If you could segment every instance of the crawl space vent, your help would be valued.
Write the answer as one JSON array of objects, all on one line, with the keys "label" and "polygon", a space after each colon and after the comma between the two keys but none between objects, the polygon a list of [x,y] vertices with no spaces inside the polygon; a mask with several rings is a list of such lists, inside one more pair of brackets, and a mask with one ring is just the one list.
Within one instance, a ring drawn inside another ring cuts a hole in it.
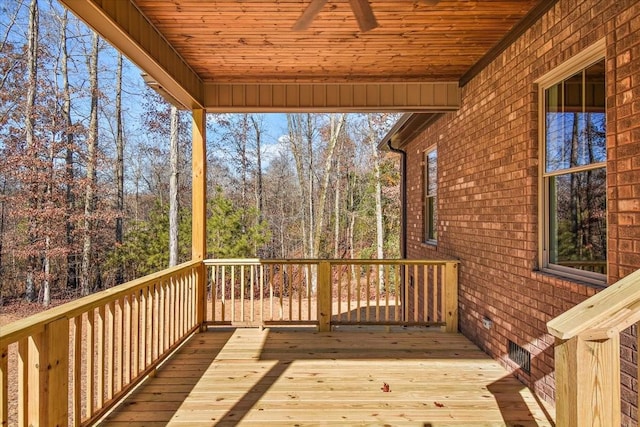
[{"label": "crawl space vent", "polygon": [[530,352],[508,339],[508,355],[510,359],[520,366],[523,371],[529,374],[530,372],[530,368],[531,356]]}]

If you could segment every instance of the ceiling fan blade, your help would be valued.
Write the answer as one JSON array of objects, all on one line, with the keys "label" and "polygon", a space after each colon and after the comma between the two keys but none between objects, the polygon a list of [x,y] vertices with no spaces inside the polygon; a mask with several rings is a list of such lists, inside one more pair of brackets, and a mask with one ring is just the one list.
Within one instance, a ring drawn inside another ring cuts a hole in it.
[{"label": "ceiling fan blade", "polygon": [[327,3],[327,0],[311,0],[311,1],[300,17],[298,19],[292,28],[295,31],[302,31],[308,29],[311,24],[324,5]]},{"label": "ceiling fan blade", "polygon": [[368,0],[350,0],[350,4],[355,16],[361,31],[364,32],[371,30],[378,27],[378,23],[374,15]]}]

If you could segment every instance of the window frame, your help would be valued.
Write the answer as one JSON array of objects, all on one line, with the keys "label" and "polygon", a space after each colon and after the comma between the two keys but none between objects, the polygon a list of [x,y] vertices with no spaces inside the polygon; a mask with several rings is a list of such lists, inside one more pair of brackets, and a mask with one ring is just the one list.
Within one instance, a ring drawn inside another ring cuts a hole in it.
[{"label": "window frame", "polygon": [[[423,152],[423,192],[422,196],[423,200],[423,242],[430,245],[437,245],[438,229],[437,224],[433,224],[433,212],[436,212],[435,216],[437,221],[438,201],[438,164],[437,145],[433,145]],[[436,167],[435,170],[435,194],[429,194],[429,157],[431,154],[435,154]],[[432,204],[429,203],[432,199]],[[431,206],[433,209],[429,210]]]},{"label": "window frame", "polygon": [[[546,140],[546,102],[545,94],[546,90],[564,80],[586,69],[597,62],[604,60],[606,69],[606,39],[601,39],[567,61],[552,70],[535,81],[538,88],[538,149],[539,153],[538,184],[538,261],[540,270],[574,280],[581,281],[596,285],[606,285],[607,275],[555,264],[549,262],[550,252],[550,202],[549,179],[556,176],[603,168],[607,175],[607,161],[577,166],[570,168],[546,172],[546,153],[547,149]],[[605,84],[605,118],[606,116],[606,105],[607,89]]]}]

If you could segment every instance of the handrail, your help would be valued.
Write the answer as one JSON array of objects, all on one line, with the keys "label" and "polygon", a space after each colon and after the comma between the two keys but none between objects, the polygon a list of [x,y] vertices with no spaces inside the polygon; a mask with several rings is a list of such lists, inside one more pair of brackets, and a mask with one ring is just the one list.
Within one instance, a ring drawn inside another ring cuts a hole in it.
[{"label": "handrail", "polygon": [[640,320],[640,270],[638,270],[570,309],[547,323],[548,332],[556,337],[555,354],[556,406],[556,420],[558,426],[620,426],[621,412],[621,398],[620,383],[621,373],[620,350],[620,333]]},{"label": "handrail", "polygon": [[576,336],[588,334],[593,339],[607,338],[626,329],[633,324],[640,321],[640,269],[631,274],[570,309],[547,323],[548,332],[561,340],[567,340]]},{"label": "handrail", "polygon": [[[174,349],[201,326],[199,301],[203,294],[201,290],[204,265],[201,260],[194,260],[65,304],[4,326],[0,332],[0,424],[37,425],[88,425],[94,422],[156,368]],[[17,413],[8,414],[9,407],[17,408]],[[10,389],[9,384],[13,384],[18,390]]]},{"label": "handrail", "polygon": [[270,259],[252,258],[248,259],[234,258],[228,259],[207,259],[202,262],[207,266],[214,265],[248,265],[271,264],[318,264],[321,262],[327,262],[331,264],[336,264],[347,265],[351,264],[358,265],[378,264],[383,265],[440,265],[444,263],[460,264],[459,260],[430,260],[408,259],[346,259],[342,258],[330,259],[309,259],[305,258],[297,259],[290,258],[276,259]]}]

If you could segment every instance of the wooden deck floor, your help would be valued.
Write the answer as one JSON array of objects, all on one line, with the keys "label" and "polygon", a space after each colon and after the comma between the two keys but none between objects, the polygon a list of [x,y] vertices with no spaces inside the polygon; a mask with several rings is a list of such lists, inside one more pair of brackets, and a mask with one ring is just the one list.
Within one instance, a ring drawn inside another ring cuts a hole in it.
[{"label": "wooden deck floor", "polygon": [[[330,333],[317,333],[312,329],[217,329],[196,335],[151,378],[100,424],[104,426],[137,426],[318,425],[353,425],[474,426],[553,426],[553,414],[530,391],[461,335],[444,333],[434,329],[375,329],[369,328],[337,330]],[[383,383],[389,384],[390,392],[382,391]]]}]

